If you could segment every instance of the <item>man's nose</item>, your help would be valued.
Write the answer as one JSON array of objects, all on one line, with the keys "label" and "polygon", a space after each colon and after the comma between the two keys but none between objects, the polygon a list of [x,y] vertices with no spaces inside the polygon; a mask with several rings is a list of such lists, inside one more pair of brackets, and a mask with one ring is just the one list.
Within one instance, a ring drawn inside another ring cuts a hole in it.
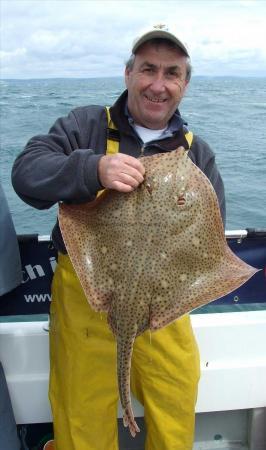
[{"label": "man's nose", "polygon": [[156,74],[156,75],[153,80],[150,87],[154,93],[159,93],[164,92],[165,88],[165,80],[163,75],[161,74]]}]

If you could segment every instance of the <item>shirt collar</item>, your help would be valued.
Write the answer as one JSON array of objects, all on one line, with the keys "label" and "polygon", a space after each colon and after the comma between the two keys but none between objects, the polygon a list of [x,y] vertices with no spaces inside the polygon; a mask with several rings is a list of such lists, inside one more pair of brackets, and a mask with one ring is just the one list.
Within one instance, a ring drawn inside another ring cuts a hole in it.
[{"label": "shirt collar", "polygon": [[[164,132],[162,137],[167,137],[171,136],[181,129],[184,125],[188,125],[187,124],[181,116],[178,110],[175,111],[175,112],[168,123],[168,125]],[[135,126],[134,125],[134,121],[128,109],[128,105],[126,101],[125,108],[125,114],[131,127]]]}]

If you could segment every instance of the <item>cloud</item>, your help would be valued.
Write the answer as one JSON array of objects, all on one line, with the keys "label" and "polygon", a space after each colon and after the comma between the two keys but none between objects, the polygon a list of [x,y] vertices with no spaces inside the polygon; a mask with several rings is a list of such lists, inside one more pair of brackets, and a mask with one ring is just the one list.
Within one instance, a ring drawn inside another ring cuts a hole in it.
[{"label": "cloud", "polygon": [[59,77],[64,76],[84,77],[121,75],[125,61],[129,55],[132,41],[143,30],[157,23],[166,23],[172,28],[176,29],[179,35],[189,46],[195,73],[200,75],[217,74],[235,74],[236,70],[249,74],[266,75],[266,48],[264,44],[266,37],[264,18],[266,14],[266,2],[258,0],[185,1],[163,0],[126,0],[122,1],[102,0],[19,0],[1,0],[1,27],[1,78]]},{"label": "cloud", "polygon": [[17,48],[11,51],[1,51],[0,49],[0,57],[4,60],[11,60],[12,58],[16,58],[20,56],[25,56],[25,55],[27,52],[25,48],[24,47],[22,48]]}]

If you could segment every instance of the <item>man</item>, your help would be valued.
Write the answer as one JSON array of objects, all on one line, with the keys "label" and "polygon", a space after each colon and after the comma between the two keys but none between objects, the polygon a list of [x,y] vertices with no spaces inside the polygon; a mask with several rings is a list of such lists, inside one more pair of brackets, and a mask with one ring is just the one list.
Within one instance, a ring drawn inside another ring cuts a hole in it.
[{"label": "man", "polygon": [[[107,188],[127,192],[137,188],[144,178],[144,168],[138,156],[171,151],[181,145],[189,149],[187,130],[177,108],[186,90],[190,77],[191,70],[188,52],[183,43],[165,28],[155,27],[135,41],[125,72],[125,78],[127,89],[110,109],[110,121],[103,106],[90,106],[76,109],[65,118],[58,119],[48,135],[33,137],[15,162],[13,170],[13,185],[20,197],[32,206],[42,209],[48,208],[59,201],[78,203],[93,200],[100,189]],[[53,231],[53,241],[59,252],[58,266],[53,280],[51,314],[50,348],[51,354],[50,397],[52,407],[55,435],[55,449],[60,450],[118,450],[116,421],[118,394],[116,380],[116,365],[115,342],[104,318],[89,307],[69,259],[57,224]],[[193,443],[195,408],[199,375],[199,359],[197,347],[191,327],[189,316],[185,316],[165,328],[154,333],[151,345],[149,332],[138,337],[135,343],[132,361],[131,382],[133,393],[144,405],[147,434],[145,450],[191,450]],[[188,155],[204,171],[216,190],[223,216],[225,211],[223,184],[215,163],[214,155],[205,142],[195,135]],[[119,153],[112,154],[111,146],[119,140]]]}]

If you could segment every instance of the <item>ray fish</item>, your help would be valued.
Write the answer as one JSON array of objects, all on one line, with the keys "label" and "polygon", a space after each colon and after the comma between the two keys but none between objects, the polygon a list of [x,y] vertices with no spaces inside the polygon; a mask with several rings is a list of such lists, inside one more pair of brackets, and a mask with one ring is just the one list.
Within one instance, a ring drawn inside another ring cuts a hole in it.
[{"label": "ray fish", "polygon": [[117,373],[120,399],[124,414],[124,425],[128,426],[133,437],[139,430],[131,406],[130,383],[131,358],[135,338],[148,329],[155,331],[166,326],[183,315],[197,308],[231,292],[247,281],[257,270],[239,259],[230,249],[226,241],[217,197],[213,187],[207,177],[189,158],[185,149],[181,147],[174,151],[140,159],[145,167],[145,178],[143,183],[131,193],[123,193],[113,190],[106,190],[95,201],[78,205],[60,204],[59,213],[59,222],[64,241],[69,255],[89,303],[95,311],[106,311],[108,323],[117,340]]}]

